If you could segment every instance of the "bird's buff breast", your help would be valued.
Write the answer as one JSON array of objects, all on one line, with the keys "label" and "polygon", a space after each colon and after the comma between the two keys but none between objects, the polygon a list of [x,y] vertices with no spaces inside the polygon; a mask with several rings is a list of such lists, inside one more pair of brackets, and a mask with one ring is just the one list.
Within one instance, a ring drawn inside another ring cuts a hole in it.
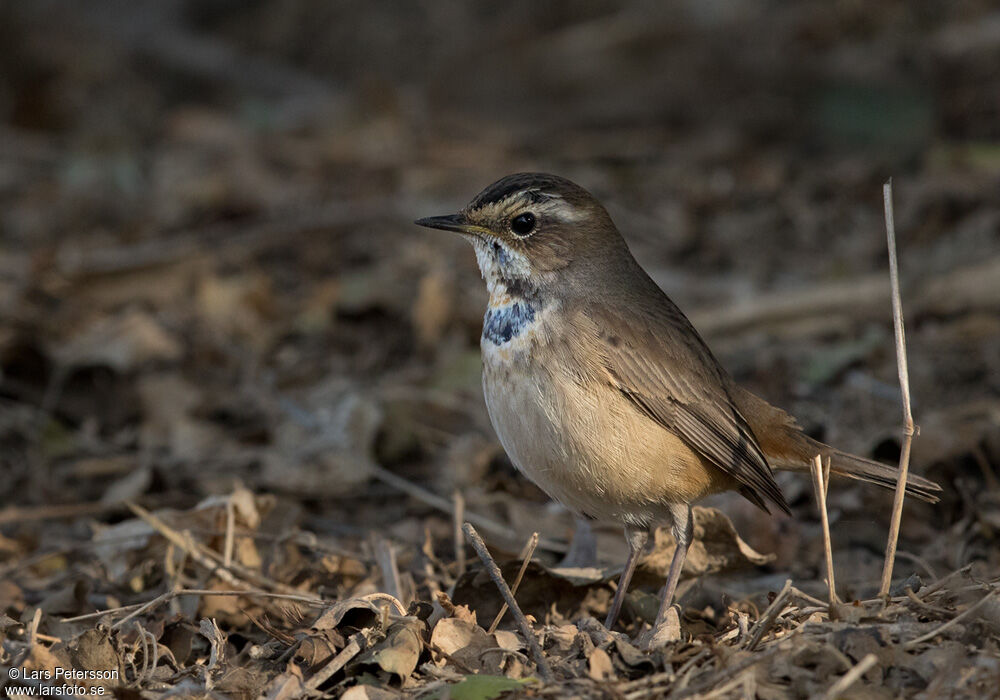
[{"label": "bird's buff breast", "polygon": [[[523,308],[508,299],[491,304],[485,316],[482,341],[484,400],[499,440],[515,466],[552,497],[575,512],[604,521],[644,526],[669,519],[668,507],[671,502],[695,500],[717,489],[705,476],[699,459],[682,441],[641,414],[622,395],[601,383],[587,380],[579,371],[579,361],[569,349],[575,342],[557,333],[565,324],[553,323],[560,313],[557,306]],[[575,339],[584,346],[589,339]]]}]

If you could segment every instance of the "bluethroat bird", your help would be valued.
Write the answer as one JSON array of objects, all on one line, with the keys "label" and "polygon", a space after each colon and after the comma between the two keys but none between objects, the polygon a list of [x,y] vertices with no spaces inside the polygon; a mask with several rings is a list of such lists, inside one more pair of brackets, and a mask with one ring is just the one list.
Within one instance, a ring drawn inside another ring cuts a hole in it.
[{"label": "bluethroat bird", "polygon": [[[686,317],[638,264],[604,207],[587,191],[566,179],[548,174],[523,173],[507,176],[486,188],[457,214],[419,219],[417,225],[457,232],[471,242],[490,295],[481,338],[484,398],[497,436],[516,468],[570,510],[583,517],[624,525],[628,549],[627,560],[605,624],[612,628],[651,528],[669,524],[676,543],[654,630],[665,623],[692,536],[692,503],[711,494],[733,489],[768,513],[768,503],[791,513],[771,470],[807,471],[816,454],[829,458],[832,473],[894,489],[897,469],[834,449],[803,434],[792,416],[736,385]],[[917,497],[934,503],[939,485],[911,475],[906,490]]]}]

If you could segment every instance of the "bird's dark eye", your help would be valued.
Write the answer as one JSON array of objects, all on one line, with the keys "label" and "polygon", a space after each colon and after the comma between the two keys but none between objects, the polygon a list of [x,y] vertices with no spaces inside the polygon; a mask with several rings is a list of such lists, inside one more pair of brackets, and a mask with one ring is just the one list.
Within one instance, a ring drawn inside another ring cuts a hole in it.
[{"label": "bird's dark eye", "polygon": [[510,224],[511,229],[517,236],[526,236],[534,230],[536,225],[536,217],[531,212],[525,212],[511,219]]}]

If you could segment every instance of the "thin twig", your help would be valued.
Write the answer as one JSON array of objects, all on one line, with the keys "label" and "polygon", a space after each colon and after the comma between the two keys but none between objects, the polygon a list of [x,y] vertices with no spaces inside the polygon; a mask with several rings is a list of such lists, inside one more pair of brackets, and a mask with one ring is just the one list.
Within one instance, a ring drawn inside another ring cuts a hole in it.
[{"label": "thin twig", "polygon": [[972,568],[973,564],[967,564],[959,569],[952,571],[929,586],[921,592],[924,597],[926,597],[937,592],[946,586],[953,578],[969,573]]},{"label": "thin twig", "polygon": [[923,558],[913,553],[903,550],[897,549],[896,554],[897,558],[901,558],[906,559],[915,563],[923,569],[932,579],[936,580],[939,578],[932,566]]},{"label": "thin twig", "polygon": [[885,217],[891,286],[892,305],[898,373],[901,392],[904,419],[903,434],[895,494],[879,594],[884,597],[889,594],[905,494],[912,439],[917,430],[912,418],[905,336],[900,293],[892,198],[892,184],[891,179],[883,186]]},{"label": "thin twig", "polygon": [[454,553],[457,566],[457,571],[456,578],[460,577],[465,573],[466,569],[465,543],[462,533],[462,524],[465,520],[465,500],[460,490],[456,488],[453,493],[453,525]]},{"label": "thin twig", "polygon": [[676,697],[680,698],[698,695],[727,682],[749,668],[764,661],[769,660],[780,653],[787,653],[787,649],[780,645],[776,645],[761,652],[749,654],[741,660],[728,667],[722,669],[718,672],[678,693]]},{"label": "thin twig", "polygon": [[708,692],[691,696],[691,700],[711,700],[725,695],[735,688],[744,684],[748,670],[744,670],[738,675],[727,682],[715,688]]},{"label": "thin twig", "polygon": [[499,568],[489,552],[485,544],[471,523],[466,522],[463,526],[463,530],[467,538],[481,559],[490,577],[499,590],[518,623],[536,663],[539,673],[544,681],[551,683],[554,679],[551,670],[535,635],[523,612],[518,605]]},{"label": "thin twig", "polygon": [[833,605],[839,602],[835,588],[834,569],[832,553],[832,546],[826,501],[826,492],[824,486],[822,458],[817,454],[811,464],[814,489],[821,518],[827,575],[829,605]]},{"label": "thin twig", "polygon": [[[524,551],[522,555],[522,563],[513,585],[511,587],[512,594],[516,594],[537,545],[539,537],[539,532],[534,532],[527,543]],[[488,634],[493,634],[502,619],[508,608],[505,602],[488,629]]]},{"label": "thin twig", "polygon": [[[672,683],[676,678],[675,672],[671,671],[665,671],[645,676],[640,678],[617,686],[617,690],[622,693],[622,697],[628,700],[635,698],[648,697],[654,687],[667,683]],[[634,688],[638,688],[627,693],[623,691]]]},{"label": "thin twig", "polygon": [[904,649],[912,649],[920,644],[933,638],[952,626],[976,612],[988,602],[993,597],[1000,592],[1000,587],[993,590],[969,608],[963,612],[934,630],[912,640],[904,644]]},{"label": "thin twig", "polygon": [[11,523],[21,523],[40,520],[65,519],[111,513],[125,509],[124,503],[107,503],[99,502],[87,502],[38,506],[34,507],[12,506],[0,510],[0,525],[5,525]]},{"label": "thin twig", "polygon": [[828,604],[817,598],[806,593],[800,589],[793,586],[791,590],[794,595],[804,601],[828,610]]},{"label": "thin twig", "polygon": [[641,677],[635,680],[623,682],[616,686],[616,690],[628,700],[648,694],[653,687],[666,683],[672,683],[678,677],[682,676],[690,671],[702,660],[712,655],[709,649],[703,648],[686,660],[682,666],[675,671],[671,670],[656,673]]},{"label": "thin twig", "polygon": [[859,662],[849,670],[829,688],[823,696],[823,700],[835,700],[857,681],[870,669],[877,663],[878,658],[874,653],[869,653]]},{"label": "thin twig", "polygon": [[62,623],[79,622],[124,613],[133,613],[115,625],[116,627],[146,611],[180,596],[195,595],[199,596],[248,597],[260,597],[279,600],[283,600],[320,607],[329,606],[330,602],[310,597],[260,591],[195,589],[179,589],[174,591],[170,591],[144,603],[128,605],[73,617],[60,619]]},{"label": "thin twig", "polygon": [[762,615],[755,624],[751,631],[749,639],[746,645],[746,649],[753,651],[763,636],[772,626],[777,618],[785,608],[792,591],[792,580],[788,579],[780,591]]},{"label": "thin twig", "polygon": [[365,636],[359,632],[352,635],[348,644],[323,667],[305,683],[305,687],[310,690],[315,691],[325,682],[340,670],[363,649],[366,644]]},{"label": "thin twig", "polygon": [[111,629],[121,628],[128,622],[134,619],[140,615],[174,598],[173,590],[160,595],[131,612],[112,626]]},{"label": "thin twig", "polygon": [[913,592],[911,588],[907,587],[905,590],[906,599],[925,611],[942,616],[946,618],[950,616],[954,612],[940,607],[931,605],[922,600]]}]

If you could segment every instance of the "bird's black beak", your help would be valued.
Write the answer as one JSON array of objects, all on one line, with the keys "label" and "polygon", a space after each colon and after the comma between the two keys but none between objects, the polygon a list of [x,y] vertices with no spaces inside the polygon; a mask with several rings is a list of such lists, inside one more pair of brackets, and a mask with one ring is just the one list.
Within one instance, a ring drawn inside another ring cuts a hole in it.
[{"label": "bird's black beak", "polygon": [[413,223],[424,227],[463,233],[470,233],[472,228],[462,214],[452,214],[452,215],[429,217],[418,219]]}]

